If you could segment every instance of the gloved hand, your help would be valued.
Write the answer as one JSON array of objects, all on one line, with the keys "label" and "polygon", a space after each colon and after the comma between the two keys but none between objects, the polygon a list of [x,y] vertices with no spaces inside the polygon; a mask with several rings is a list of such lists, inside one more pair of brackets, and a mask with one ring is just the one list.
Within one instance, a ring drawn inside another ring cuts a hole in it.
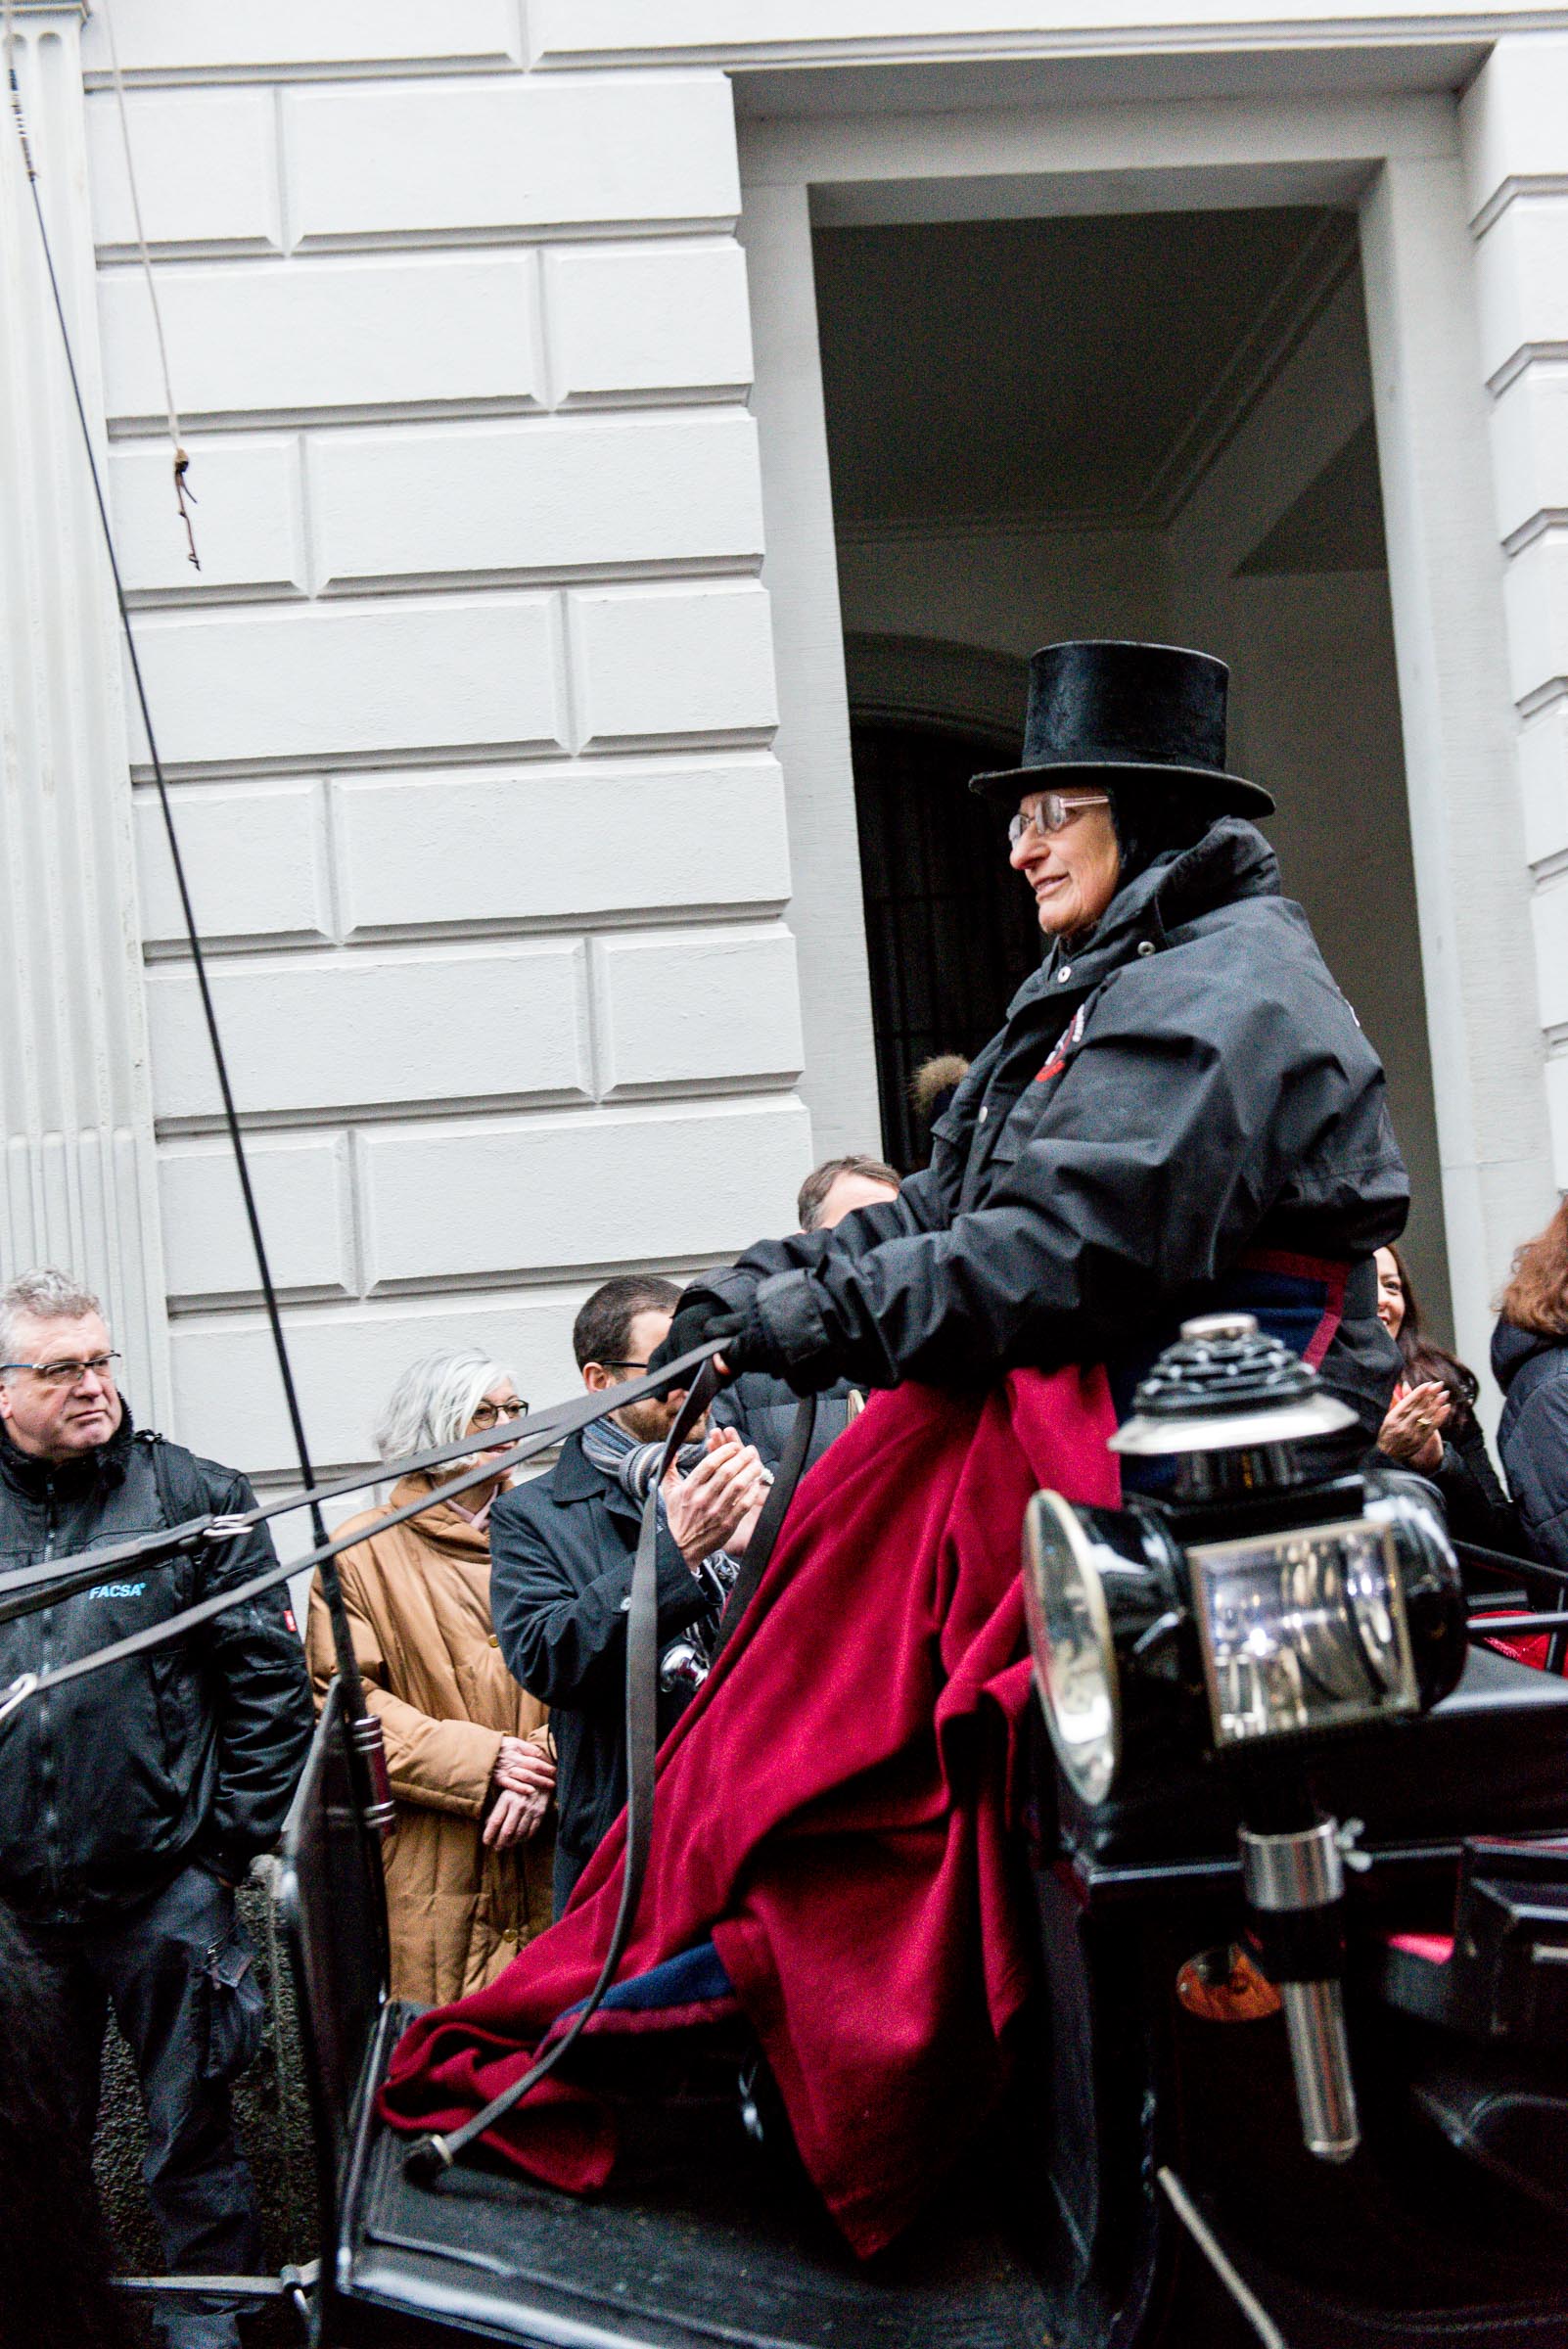
[{"label": "gloved hand", "polygon": [[[700,1346],[715,1339],[735,1341],[744,1329],[750,1314],[750,1299],[742,1304],[727,1303],[709,1290],[693,1294],[677,1310],[667,1337],[650,1355],[647,1367],[652,1374]],[[725,1351],[726,1369],[733,1373],[739,1366]]]},{"label": "gloved hand", "polygon": [[[725,1374],[732,1377],[744,1370],[764,1370],[787,1381],[800,1394],[822,1391],[836,1383],[843,1367],[809,1294],[807,1273],[798,1269],[741,1290],[738,1279],[728,1274],[718,1276],[730,1290],[728,1298],[707,1287],[689,1293],[677,1312],[666,1340],[648,1359],[653,1372],[704,1343],[718,1341]],[[764,1294],[771,1301],[768,1313],[762,1311]],[[890,1383],[892,1375],[874,1383]]]}]

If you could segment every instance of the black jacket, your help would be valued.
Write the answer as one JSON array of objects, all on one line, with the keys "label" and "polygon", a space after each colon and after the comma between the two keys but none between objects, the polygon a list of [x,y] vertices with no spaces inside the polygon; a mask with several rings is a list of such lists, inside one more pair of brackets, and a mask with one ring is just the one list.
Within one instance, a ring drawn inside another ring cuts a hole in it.
[{"label": "black jacket", "polygon": [[[636,1502],[586,1459],[578,1434],[567,1440],[553,1472],[497,1497],[489,1516],[492,1620],[504,1662],[526,1690],[549,1705],[557,1757],[557,1827],[553,1900],[559,1915],[585,1863],[625,1804],[625,1618],[642,1513]],[[667,1527],[661,1522],[658,1556],[658,1605],[661,1645],[696,1623],[712,1629],[715,1614]],[[658,1732],[668,1734],[689,1698],[661,1692]]]},{"label": "black jacket", "polygon": [[[754,1446],[767,1468],[777,1471],[791,1436],[800,1399],[786,1382],[764,1371],[744,1371],[716,1394],[709,1413],[713,1425],[733,1427],[745,1442]],[[811,1468],[849,1424],[851,1395],[855,1392],[846,1380],[818,1396],[811,1440],[805,1466]]]},{"label": "black jacket", "polygon": [[1491,1354],[1493,1371],[1506,1398],[1499,1431],[1499,1455],[1524,1525],[1543,1561],[1568,1570],[1568,1343],[1526,1332],[1502,1317],[1494,1332]]},{"label": "black jacket", "polygon": [[865,1384],[985,1382],[1008,1364],[1102,1360],[1158,1350],[1184,1313],[1235,1299],[1223,1286],[1250,1251],[1303,1256],[1360,1267],[1321,1374],[1355,1407],[1366,1442],[1375,1441],[1399,1366],[1396,1348],[1376,1320],[1370,1253],[1404,1228],[1409,1185],[1387,1114],[1382,1067],[1321,959],[1303,911],[1280,895],[1276,859],[1254,826],[1225,817],[1187,852],[1163,858],[1124,887],[1083,947],[1053,946],[934,1129],[934,1161],[891,1202],[853,1212],[833,1230],[761,1245],[702,1286],[738,1305],[751,1293],[770,1356],[809,1385],[811,1360]]},{"label": "black jacket", "polygon": [[1456,1413],[1443,1435],[1441,1464],[1426,1474],[1442,1497],[1449,1530],[1454,1540],[1529,1561],[1534,1551],[1522,1529],[1519,1513],[1502,1489],[1488,1453],[1484,1433],[1471,1412]]},{"label": "black jacket", "polygon": [[[30,1699],[0,1728],[0,1896],[42,1921],[88,1921],[148,1897],[192,1861],[234,1880],[279,1833],[312,1734],[313,1711],[301,1643],[289,1622],[287,1589],[282,1587],[177,1640]],[[239,1513],[254,1500],[246,1479],[154,1436],[134,1434],[128,1411],[115,1438],[77,1462],[55,1468],[21,1452],[0,1429],[0,1573],[117,1542],[207,1512]],[[276,1556],[266,1528],[169,1563],[129,1566],[59,1604],[0,1626],[0,1684],[75,1660],[265,1570]]]}]

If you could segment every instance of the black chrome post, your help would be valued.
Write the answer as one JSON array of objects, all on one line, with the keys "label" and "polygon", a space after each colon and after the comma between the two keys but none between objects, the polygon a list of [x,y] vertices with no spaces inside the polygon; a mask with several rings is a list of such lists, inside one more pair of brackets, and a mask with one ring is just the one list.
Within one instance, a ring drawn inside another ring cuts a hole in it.
[{"label": "black chrome post", "polygon": [[1280,1989],[1305,2144],[1316,2158],[1337,2163],[1352,2157],[1360,2142],[1359,2118],[1346,2031],[1343,1993],[1344,1931],[1343,1926],[1344,1866],[1337,1820],[1319,1816],[1307,1825],[1276,1832],[1239,1831],[1245,1895],[1264,1972]]}]

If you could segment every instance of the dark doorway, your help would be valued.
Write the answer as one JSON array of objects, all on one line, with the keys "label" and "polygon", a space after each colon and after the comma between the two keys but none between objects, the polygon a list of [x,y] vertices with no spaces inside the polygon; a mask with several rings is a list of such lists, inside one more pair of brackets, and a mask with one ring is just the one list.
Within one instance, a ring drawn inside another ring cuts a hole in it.
[{"label": "dark doorway", "polygon": [[966,790],[970,776],[1017,755],[994,740],[917,721],[869,719],[853,723],[852,741],[884,1149],[892,1163],[907,1173],[929,1157],[929,1135],[910,1099],[911,1079],[922,1062],[939,1053],[974,1054],[999,1027],[1009,997],[1040,960],[1041,943],[1030,895],[1008,866],[1004,828],[993,810]]},{"label": "dark doorway", "polygon": [[906,1103],[907,1073],[925,1052],[979,1045],[1037,949],[1027,911],[962,793],[965,766],[1005,761],[924,721],[1003,737],[1023,717],[1023,666],[1038,647],[1068,637],[1110,637],[1198,646],[1231,665],[1231,763],[1268,784],[1279,804],[1267,837],[1388,1071],[1392,1115],[1413,1177],[1409,1244],[1419,1288],[1442,1324],[1448,1284],[1438,1150],[1357,219],[1348,205],[1069,215],[1033,209],[1022,180],[983,183],[1007,217],[920,218],[908,186],[879,195],[868,183],[813,193],[816,303],[850,708],[863,718],[855,760],[880,1100],[889,1156],[918,1163],[926,1141]]}]

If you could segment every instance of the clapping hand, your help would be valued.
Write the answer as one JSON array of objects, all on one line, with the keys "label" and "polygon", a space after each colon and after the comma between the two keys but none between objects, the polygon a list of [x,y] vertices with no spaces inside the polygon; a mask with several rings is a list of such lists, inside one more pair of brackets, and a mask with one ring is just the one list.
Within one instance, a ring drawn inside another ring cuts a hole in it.
[{"label": "clapping hand", "polygon": [[1443,1446],[1442,1430],[1452,1414],[1452,1402],[1442,1382],[1430,1381],[1397,1394],[1386,1415],[1378,1439],[1378,1450],[1390,1458],[1429,1474],[1441,1464]]},{"label": "clapping hand", "polygon": [[707,1452],[685,1478],[673,1466],[663,1484],[669,1529],[688,1565],[695,1571],[705,1557],[723,1547],[741,1555],[767,1490],[767,1474],[754,1446],[743,1445],[735,1430],[721,1427],[709,1434]]}]

